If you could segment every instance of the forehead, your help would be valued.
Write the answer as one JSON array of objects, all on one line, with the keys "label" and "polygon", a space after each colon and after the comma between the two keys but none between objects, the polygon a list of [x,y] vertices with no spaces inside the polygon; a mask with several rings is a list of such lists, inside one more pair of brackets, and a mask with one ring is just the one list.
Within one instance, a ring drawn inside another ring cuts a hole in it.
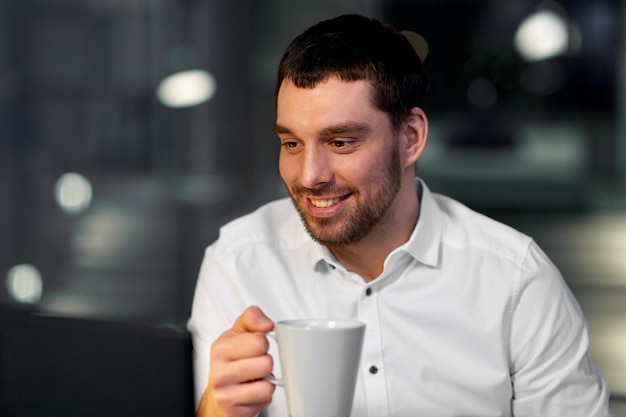
[{"label": "forehead", "polygon": [[289,80],[284,80],[277,95],[277,124],[290,127],[309,124],[321,125],[325,124],[342,123],[348,121],[360,122],[387,116],[374,106],[372,98],[372,87],[366,80],[352,81],[343,81],[331,76],[328,80],[319,83],[313,88],[301,88],[296,86]]}]

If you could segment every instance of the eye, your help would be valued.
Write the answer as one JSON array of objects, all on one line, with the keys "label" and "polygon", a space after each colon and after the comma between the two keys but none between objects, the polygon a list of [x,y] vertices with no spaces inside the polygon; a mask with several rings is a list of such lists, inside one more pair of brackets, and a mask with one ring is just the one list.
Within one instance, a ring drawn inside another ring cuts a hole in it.
[{"label": "eye", "polygon": [[353,152],[357,150],[359,146],[358,145],[360,141],[349,138],[348,139],[344,138],[336,138],[338,139],[333,139],[329,141],[328,146],[329,144],[331,150],[338,153],[349,153]]},{"label": "eye", "polygon": [[281,145],[282,149],[289,152],[290,153],[298,152],[301,147],[301,143],[297,141],[291,140],[286,140],[281,143]]}]

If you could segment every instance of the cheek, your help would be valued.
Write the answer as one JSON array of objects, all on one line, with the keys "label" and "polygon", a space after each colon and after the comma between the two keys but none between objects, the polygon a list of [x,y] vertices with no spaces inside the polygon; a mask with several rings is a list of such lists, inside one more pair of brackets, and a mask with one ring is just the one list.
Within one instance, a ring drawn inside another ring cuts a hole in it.
[{"label": "cheek", "polygon": [[288,158],[287,158],[281,153],[279,157],[279,164],[278,162],[279,172],[281,177],[285,183],[289,183],[291,179],[292,181],[293,171],[292,164],[288,163]]},{"label": "cheek", "polygon": [[380,180],[384,173],[383,155],[366,158],[357,159],[342,164],[338,164],[335,172],[338,177],[342,178],[351,183],[356,184],[368,184],[374,181]]}]

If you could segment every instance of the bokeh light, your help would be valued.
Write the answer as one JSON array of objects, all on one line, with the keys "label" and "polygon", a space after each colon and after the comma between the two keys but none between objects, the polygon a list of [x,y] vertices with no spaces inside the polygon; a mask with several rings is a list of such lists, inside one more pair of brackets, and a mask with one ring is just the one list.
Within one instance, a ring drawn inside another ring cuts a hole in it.
[{"label": "bokeh light", "polygon": [[75,215],[83,212],[89,208],[92,198],[92,187],[90,181],[81,174],[72,172],[61,175],[57,181],[54,190],[56,202],[66,214]]},{"label": "bokeh light", "polygon": [[11,297],[18,302],[27,303],[37,303],[41,300],[43,288],[43,284],[41,275],[37,268],[30,264],[20,264],[12,267],[8,272],[6,278],[6,286]]},{"label": "bokeh light", "polygon": [[175,108],[195,106],[205,102],[212,98],[216,90],[216,82],[214,77],[206,71],[202,70],[187,70],[170,75],[162,80],[157,89],[157,98],[164,106]]},{"label": "bokeh light", "polygon": [[516,32],[514,42],[516,48],[522,57],[529,61],[536,61],[543,60],[558,56],[564,53],[568,50],[569,40],[569,33],[568,25],[564,18],[554,11],[548,10],[540,10],[525,19],[521,24]]},{"label": "bokeh light", "polygon": [[405,30],[401,31],[410,43],[422,62],[424,62],[428,56],[429,51],[429,47],[428,43],[425,38],[421,35],[417,33],[412,31]]}]

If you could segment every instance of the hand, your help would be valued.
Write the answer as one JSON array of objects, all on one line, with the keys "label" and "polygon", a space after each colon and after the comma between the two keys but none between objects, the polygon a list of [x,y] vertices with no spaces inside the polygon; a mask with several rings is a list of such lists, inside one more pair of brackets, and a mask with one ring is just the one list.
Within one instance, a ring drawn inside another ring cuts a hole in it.
[{"label": "hand", "polygon": [[208,386],[201,400],[197,413],[197,417],[244,417],[255,416],[270,405],[275,386],[264,379],[271,374],[273,367],[272,357],[268,353],[269,343],[264,333],[273,329],[274,323],[257,307],[249,307],[237,319],[233,327],[221,335],[214,343],[211,350],[211,365]]}]

